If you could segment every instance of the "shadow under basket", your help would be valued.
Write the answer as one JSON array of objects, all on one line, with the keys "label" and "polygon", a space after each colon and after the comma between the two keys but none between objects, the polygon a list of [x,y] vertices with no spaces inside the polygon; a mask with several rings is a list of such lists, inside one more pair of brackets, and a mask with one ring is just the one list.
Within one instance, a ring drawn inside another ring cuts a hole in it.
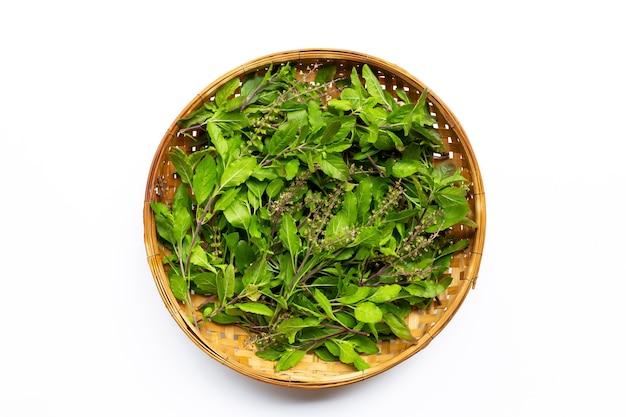
[{"label": "shadow under basket", "polygon": [[309,353],[299,364],[286,371],[276,373],[273,362],[258,358],[243,329],[234,325],[221,325],[209,322],[203,323],[197,328],[186,320],[188,313],[187,307],[178,301],[171,292],[155,225],[155,219],[150,202],[171,202],[176,187],[181,182],[168,155],[174,146],[193,153],[191,141],[179,132],[178,120],[187,116],[213,98],[220,87],[236,77],[242,81],[251,75],[264,74],[270,66],[288,62],[306,72],[315,70],[319,64],[335,64],[338,72],[349,75],[353,67],[359,71],[366,63],[376,75],[385,90],[391,92],[401,88],[413,101],[427,88],[424,84],[398,66],[368,55],[351,51],[328,49],[306,49],[282,52],[258,58],[227,73],[210,84],[189,103],[171,125],[158,146],[148,175],[143,212],[145,245],[150,269],[163,302],[178,325],[193,342],[211,357],[235,371],[257,380],[276,385],[312,389],[336,387],[364,380],[381,373],[404,361],[426,347],[453,317],[476,282],[484,245],[486,217],[484,191],[479,167],[466,134],[454,115],[440,99],[428,89],[428,104],[437,121],[436,126],[447,148],[449,158],[467,180],[469,187],[467,198],[471,210],[469,217],[479,226],[475,228],[456,226],[454,232],[469,240],[467,248],[455,255],[446,274],[452,278],[452,284],[427,310],[413,310],[406,319],[416,342],[410,343],[398,339],[379,342],[379,353],[362,357],[371,367],[363,371],[356,371],[352,366],[337,362],[326,362]]}]

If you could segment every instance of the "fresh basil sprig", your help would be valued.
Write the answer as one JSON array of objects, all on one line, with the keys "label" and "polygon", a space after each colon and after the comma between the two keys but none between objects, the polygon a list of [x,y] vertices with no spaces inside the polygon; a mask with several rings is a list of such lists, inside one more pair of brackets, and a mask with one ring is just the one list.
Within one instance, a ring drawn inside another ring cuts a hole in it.
[{"label": "fresh basil sprig", "polygon": [[[466,180],[451,163],[433,163],[433,154],[445,151],[428,104],[425,90],[414,103],[401,88],[394,95],[384,89],[368,65],[341,78],[333,65],[317,67],[309,74],[303,74],[288,63],[242,81],[236,78],[224,84],[211,100],[179,122],[181,131],[195,141],[195,151],[188,154],[175,147],[169,155],[181,181],[170,203],[152,202],[157,231],[165,256],[171,288],[176,298],[189,307],[190,320],[239,325],[247,331],[261,358],[275,361],[276,372],[290,369],[310,351],[326,361],[341,361],[361,370],[369,367],[362,355],[378,353],[377,341],[394,338],[414,340],[405,318],[412,308],[425,308],[452,283],[450,277],[441,277],[449,268],[453,254],[466,248],[468,241],[454,239],[448,232],[453,225],[477,226],[469,218]],[[206,296],[201,304],[192,305],[191,293]]]}]

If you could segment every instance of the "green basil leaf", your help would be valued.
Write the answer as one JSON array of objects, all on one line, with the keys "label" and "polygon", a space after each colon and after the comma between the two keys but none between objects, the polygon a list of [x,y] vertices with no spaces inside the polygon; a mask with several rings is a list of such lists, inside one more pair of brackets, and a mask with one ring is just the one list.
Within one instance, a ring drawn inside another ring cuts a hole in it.
[{"label": "green basil leaf", "polygon": [[270,361],[275,361],[279,359],[283,353],[282,351],[277,350],[269,348],[265,348],[265,349],[256,351],[255,354],[257,357]]},{"label": "green basil leaf", "polygon": [[395,162],[392,168],[392,175],[397,178],[404,178],[412,175],[418,172],[424,168],[422,163],[420,161],[408,160],[400,160]]},{"label": "green basil leaf", "polygon": [[325,65],[318,69],[315,75],[315,83],[319,84],[323,84],[328,83],[332,81],[336,73],[337,68],[336,65]]},{"label": "green basil leaf", "polygon": [[316,288],[313,291],[313,296],[318,303],[329,318],[336,320],[329,300],[323,292]]},{"label": "green basil leaf", "polygon": [[348,226],[352,226],[356,224],[358,216],[357,207],[357,198],[355,194],[351,191],[346,191],[344,195],[343,208],[343,212],[345,212],[346,217]]},{"label": "green basil leaf", "polygon": [[229,97],[234,94],[237,89],[240,85],[240,81],[238,77],[234,77],[221,87],[217,92],[215,96],[215,103],[219,106],[224,105]]},{"label": "green basil leaf", "polygon": [[386,96],[384,91],[377,76],[373,73],[370,67],[365,63],[362,69],[362,75],[365,80],[365,87],[368,93],[380,104],[384,105],[390,109],[393,107],[387,96]]},{"label": "green basil leaf", "polygon": [[341,127],[341,121],[339,120],[335,120],[327,126],[322,137],[320,141],[320,144],[324,145],[332,142],[335,136]]},{"label": "green basil leaf", "polygon": [[186,154],[180,148],[174,147],[172,151],[169,155],[171,161],[176,169],[176,172],[184,183],[190,183],[193,173],[193,169],[191,165],[188,161]]},{"label": "green basil leaf", "polygon": [[174,274],[169,277],[170,287],[175,298],[181,301],[186,303],[188,300],[188,285],[186,280],[182,277],[178,275]]},{"label": "green basil leaf", "polygon": [[280,178],[276,178],[269,183],[266,189],[266,193],[268,197],[272,199],[279,195],[279,194],[282,190],[283,189],[285,184],[283,180]]},{"label": "green basil leaf", "polygon": [[172,244],[176,244],[176,239],[174,239],[173,227],[174,219],[172,214],[169,208],[166,204],[158,202],[151,202],[150,204],[153,211],[155,215],[155,224],[158,235],[163,239]]},{"label": "green basil leaf", "polygon": [[280,359],[276,362],[275,368],[276,372],[281,372],[290,369],[296,365],[302,360],[306,353],[306,351],[297,349],[290,349],[281,355]]},{"label": "green basil leaf", "polygon": [[325,238],[340,237],[346,234],[347,230],[349,226],[348,221],[348,217],[345,211],[342,210],[330,219],[327,224],[325,230]]},{"label": "green basil leaf", "polygon": [[360,335],[353,335],[349,340],[353,342],[355,349],[359,352],[366,354],[375,354],[379,353],[379,349],[376,343],[368,337]]},{"label": "green basil leaf", "polygon": [[[245,240],[239,240],[235,246],[234,255],[235,265],[237,270],[241,273],[245,272],[256,260],[256,256],[253,247]],[[244,281],[244,285],[246,284]]]},{"label": "green basil leaf", "polygon": [[245,303],[238,303],[234,304],[234,306],[247,313],[257,314],[265,316],[273,316],[274,313],[273,310],[266,305],[262,303],[256,302],[247,302]]},{"label": "green basil leaf", "polygon": [[369,368],[371,366],[366,362],[365,362],[355,350],[354,342],[343,340],[336,339],[332,341],[334,341],[339,348],[339,358],[342,363],[353,364],[357,370],[361,371]]},{"label": "green basil leaf", "polygon": [[347,181],[350,175],[349,170],[347,166],[341,156],[333,154],[329,154],[331,155],[327,155],[326,159],[322,159],[320,163],[320,168],[324,173],[332,178],[342,181]]},{"label": "green basil leaf", "polygon": [[288,250],[293,258],[297,255],[301,248],[301,241],[297,233],[297,227],[295,222],[292,216],[288,213],[284,213],[282,217],[279,232],[279,238],[284,247]]},{"label": "green basil leaf", "polygon": [[206,155],[198,164],[192,180],[192,188],[196,197],[197,203],[199,206],[205,203],[213,191],[216,184],[217,174],[215,161],[211,155]]},{"label": "green basil leaf", "polygon": [[223,136],[221,128],[215,123],[211,122],[207,122],[206,127],[207,131],[216,150],[219,156],[221,156],[224,162],[228,162],[229,152],[228,142]]},{"label": "green basil leaf", "polygon": [[357,305],[354,311],[356,319],[361,322],[366,323],[376,323],[381,321],[383,317],[383,313],[377,305],[369,301],[365,301],[358,304]]},{"label": "green basil leaf", "polygon": [[360,286],[354,286],[352,290],[348,292],[345,296],[337,298],[335,301],[345,305],[354,304],[365,299],[369,296],[370,292],[370,287]]},{"label": "green basil leaf", "polygon": [[333,362],[338,360],[340,359],[336,356],[332,355],[328,349],[324,346],[322,346],[313,350],[313,353],[317,356],[322,360],[328,362]]},{"label": "green basil leaf", "polygon": [[207,254],[201,246],[195,245],[191,251],[190,262],[194,265],[205,269],[213,272],[217,272],[214,266],[209,263],[208,259]]},{"label": "green basil leaf", "polygon": [[262,256],[254,262],[246,269],[242,278],[242,284],[245,285],[251,284],[255,285],[264,286],[269,282],[272,277],[271,273],[268,271],[268,267],[266,259],[264,256]]},{"label": "green basil leaf", "polygon": [[214,212],[222,211],[228,208],[238,196],[241,188],[231,188],[222,194],[216,202],[213,208]]},{"label": "green basil leaf", "polygon": [[285,335],[288,339],[289,343],[295,343],[296,334],[302,330],[310,327],[317,326],[321,321],[317,318],[307,317],[309,318],[293,318],[287,319],[281,322],[277,328],[277,331],[281,334]]},{"label": "green basil leaf", "polygon": [[179,187],[176,192],[173,204],[172,215],[173,213],[173,239],[180,244],[192,225],[193,219],[187,203],[188,199],[187,192],[184,187]]},{"label": "green basil leaf", "polygon": [[216,283],[217,291],[218,298],[222,306],[226,306],[228,300],[232,297],[234,293],[235,281],[234,266],[230,264],[226,266],[223,272],[218,275],[216,279]]},{"label": "green basil leaf", "polygon": [[468,246],[468,240],[466,239],[462,239],[448,246],[443,248],[438,254],[437,257],[442,257],[460,251],[464,249]]},{"label": "green basil leaf", "polygon": [[437,282],[430,280],[421,280],[404,287],[405,291],[412,295],[412,296],[430,299],[436,297],[444,292],[449,284],[448,282]]},{"label": "green basil leaf", "polygon": [[420,126],[432,126],[436,121],[435,117],[431,113],[427,99],[428,93],[427,89],[424,89],[420,95],[412,113],[412,120]]},{"label": "green basil leaf", "polygon": [[238,186],[247,180],[257,167],[257,162],[255,157],[245,157],[233,161],[226,166],[220,180],[220,188],[226,188]]},{"label": "green basil leaf", "polygon": [[235,200],[231,205],[226,208],[223,212],[226,219],[232,226],[246,230],[248,229],[250,223],[251,215],[249,208],[246,204],[239,200]]},{"label": "green basil leaf", "polygon": [[406,341],[411,341],[415,339],[412,335],[409,327],[403,319],[392,313],[386,313],[384,316],[384,321],[389,327],[394,334],[399,338]]},{"label": "green basil leaf", "polygon": [[198,289],[200,293],[207,294],[215,294],[217,290],[216,283],[217,277],[215,273],[209,272],[202,273],[196,274],[191,278],[194,284]]},{"label": "green basil leaf", "polygon": [[330,99],[328,103],[329,108],[331,108],[340,111],[348,111],[352,110],[351,104],[352,105],[351,101],[344,100],[338,99]]},{"label": "green basil leaf", "polygon": [[367,300],[377,304],[389,302],[397,298],[398,295],[402,289],[401,285],[395,284],[391,284],[377,287],[375,291]]}]

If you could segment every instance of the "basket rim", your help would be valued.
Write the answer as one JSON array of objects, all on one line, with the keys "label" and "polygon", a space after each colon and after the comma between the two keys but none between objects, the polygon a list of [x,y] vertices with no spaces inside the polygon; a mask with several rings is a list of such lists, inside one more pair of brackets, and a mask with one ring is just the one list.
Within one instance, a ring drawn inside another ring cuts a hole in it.
[{"label": "basket rim", "polygon": [[211,97],[224,84],[235,77],[240,77],[273,63],[297,62],[311,60],[342,60],[371,65],[400,77],[410,84],[425,88],[425,84],[399,66],[374,56],[349,50],[329,48],[304,48],[284,51],[265,55],[251,60],[227,72],[210,83],[187,104],[174,120],[162,138],[150,166],[145,193],[143,214],[144,228],[144,240],[148,263],[159,293],[170,314],[188,337],[207,354],[230,369],[260,381],[282,386],[305,388],[327,388],[345,385],[364,380],[379,374],[409,358],[428,345],[445,327],[455,315],[466,298],[469,290],[475,287],[482,256],[486,231],[486,207],[484,187],[479,167],[473,149],[461,124],[453,113],[441,99],[428,87],[428,99],[434,103],[457,135],[463,147],[472,177],[475,221],[479,226],[473,234],[469,250],[470,256],[469,267],[466,272],[467,277],[461,279],[458,294],[447,308],[449,312],[440,320],[420,339],[420,343],[412,346],[394,355],[393,364],[377,364],[366,370],[343,374],[330,380],[311,382],[277,378],[257,373],[250,368],[223,357],[204,342],[193,327],[184,319],[169,287],[163,284],[167,279],[161,261],[162,256],[157,244],[153,213],[149,204],[155,200],[155,185],[154,180],[171,140],[176,136],[178,129],[178,120],[186,116]]}]

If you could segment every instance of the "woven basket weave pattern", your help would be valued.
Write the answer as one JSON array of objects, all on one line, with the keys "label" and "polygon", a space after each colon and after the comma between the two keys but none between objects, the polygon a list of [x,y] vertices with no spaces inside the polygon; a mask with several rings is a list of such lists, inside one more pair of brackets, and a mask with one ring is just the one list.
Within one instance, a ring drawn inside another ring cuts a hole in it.
[{"label": "woven basket weave pattern", "polygon": [[[316,66],[328,63],[336,64],[338,75],[348,75],[354,66],[359,70],[366,63],[378,77],[383,88],[392,93],[397,89],[402,89],[414,101],[425,88],[421,82],[400,68],[377,58],[350,51],[316,49],[283,52],[266,56],[253,61],[224,75],[205,88],[177,117],[164,136],[156,153],[149,173],[144,204],[145,243],[149,265],[159,292],[167,308],[180,327],[195,344],[212,357],[232,369],[255,379],[273,384],[305,388],[325,388],[353,383],[378,374],[400,363],[427,346],[452,318],[475,283],[481,259],[485,232],[485,203],[480,172],[470,144],[461,126],[442,101],[430,90],[428,98],[432,114],[436,117],[438,130],[447,148],[446,160],[452,161],[467,179],[469,187],[468,200],[471,211],[470,216],[478,225],[477,229],[458,226],[452,231],[459,237],[467,238],[470,243],[465,251],[455,256],[447,274],[454,279],[448,289],[426,311],[411,311],[407,321],[417,342],[412,344],[399,340],[379,342],[379,354],[363,356],[372,368],[356,372],[352,366],[336,362],[325,362],[310,354],[293,368],[281,373],[274,372],[274,363],[255,357],[254,349],[247,341],[247,334],[238,326],[204,323],[197,329],[186,320],[187,309],[176,300],[169,287],[167,273],[162,263],[163,256],[158,242],[153,214],[150,207],[150,201],[170,202],[180,181],[168,156],[173,146],[190,153],[195,151],[192,140],[179,133],[177,120],[188,115],[214,96],[219,88],[236,76],[242,80],[251,75],[263,75],[269,66],[289,62],[313,78]],[[201,303],[202,297],[195,296],[194,305]]]}]

